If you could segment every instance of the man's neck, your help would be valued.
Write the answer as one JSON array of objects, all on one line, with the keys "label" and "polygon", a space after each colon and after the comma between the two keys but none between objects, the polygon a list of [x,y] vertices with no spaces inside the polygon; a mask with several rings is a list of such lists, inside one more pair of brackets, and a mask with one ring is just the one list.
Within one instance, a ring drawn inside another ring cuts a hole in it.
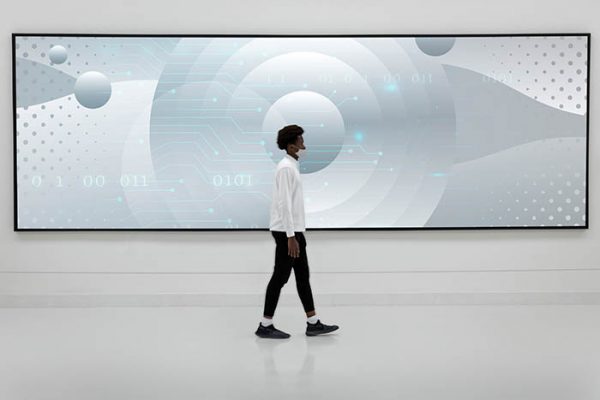
[{"label": "man's neck", "polygon": [[294,154],[290,154],[289,151],[287,154],[294,158],[296,160],[298,160],[298,156]]}]

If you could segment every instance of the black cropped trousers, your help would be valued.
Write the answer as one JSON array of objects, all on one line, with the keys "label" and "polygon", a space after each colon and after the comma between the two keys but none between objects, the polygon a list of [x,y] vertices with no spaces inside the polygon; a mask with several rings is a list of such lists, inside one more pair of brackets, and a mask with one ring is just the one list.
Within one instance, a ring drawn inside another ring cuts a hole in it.
[{"label": "black cropped trousers", "polygon": [[273,317],[279,298],[281,290],[290,277],[291,271],[293,268],[295,277],[297,290],[305,312],[314,311],[314,306],[313,297],[309,279],[309,269],[306,251],[306,241],[303,232],[295,232],[295,236],[299,244],[300,252],[297,258],[288,255],[288,239],[285,231],[271,231],[276,244],[275,255],[275,263],[272,275],[267,286],[264,306],[263,315],[269,317]]}]

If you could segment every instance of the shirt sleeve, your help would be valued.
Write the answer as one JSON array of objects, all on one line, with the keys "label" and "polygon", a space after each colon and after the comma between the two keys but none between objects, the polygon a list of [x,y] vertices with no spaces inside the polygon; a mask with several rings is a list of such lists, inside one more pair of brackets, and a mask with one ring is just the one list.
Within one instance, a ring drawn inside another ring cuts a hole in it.
[{"label": "shirt sleeve", "polygon": [[278,206],[281,213],[284,227],[288,238],[295,236],[294,229],[292,196],[294,177],[294,173],[291,168],[286,167],[279,170],[276,178],[279,198],[279,202]]}]

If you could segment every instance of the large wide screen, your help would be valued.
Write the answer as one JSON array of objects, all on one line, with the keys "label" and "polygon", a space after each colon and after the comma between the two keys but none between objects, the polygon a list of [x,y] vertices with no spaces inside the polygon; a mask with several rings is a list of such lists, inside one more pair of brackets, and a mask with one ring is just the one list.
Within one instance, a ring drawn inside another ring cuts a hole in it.
[{"label": "large wide screen", "polygon": [[548,35],[414,36],[231,36],[49,35],[13,34],[15,128],[15,230],[109,229],[126,230],[185,229],[268,229],[276,165],[285,154],[276,145],[277,131],[287,124],[301,125],[307,153],[299,162],[304,191],[307,229],[416,229],[537,227],[587,227],[587,207],[589,34]]}]

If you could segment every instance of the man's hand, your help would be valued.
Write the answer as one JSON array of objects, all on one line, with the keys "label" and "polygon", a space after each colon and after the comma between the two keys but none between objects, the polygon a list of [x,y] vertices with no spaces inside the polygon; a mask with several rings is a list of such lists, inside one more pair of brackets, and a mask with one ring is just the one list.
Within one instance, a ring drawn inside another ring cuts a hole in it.
[{"label": "man's hand", "polygon": [[298,241],[297,240],[294,235],[294,237],[289,237],[288,240],[288,255],[295,258],[299,257],[300,252],[299,245]]}]

